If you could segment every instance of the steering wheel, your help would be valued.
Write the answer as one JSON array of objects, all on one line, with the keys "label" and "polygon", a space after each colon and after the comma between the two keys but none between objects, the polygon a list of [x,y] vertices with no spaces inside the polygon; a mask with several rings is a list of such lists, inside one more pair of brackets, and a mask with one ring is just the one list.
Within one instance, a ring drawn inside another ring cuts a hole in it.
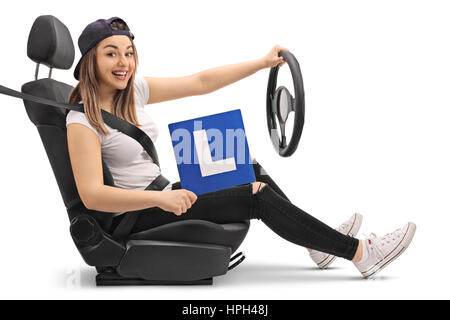
[{"label": "steering wheel", "polygon": [[[294,85],[295,96],[293,97],[287,88],[283,86],[276,88],[279,66],[273,67],[270,71],[267,92],[267,101],[266,106],[267,122],[269,133],[273,146],[280,156],[285,157],[291,156],[296,150],[300,140],[304,124],[305,106],[303,80],[299,64],[294,55],[287,51],[280,51],[278,56],[282,56],[287,63],[291,73]],[[287,118],[292,111],[295,115],[292,136],[288,144],[285,132]],[[277,118],[280,126],[281,140],[278,132],[276,122]]]}]

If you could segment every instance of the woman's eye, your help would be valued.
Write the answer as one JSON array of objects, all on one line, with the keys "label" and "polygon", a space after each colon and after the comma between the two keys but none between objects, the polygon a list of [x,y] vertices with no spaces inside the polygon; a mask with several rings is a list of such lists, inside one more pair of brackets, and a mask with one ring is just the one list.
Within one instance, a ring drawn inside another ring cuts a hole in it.
[{"label": "woman's eye", "polygon": [[[127,56],[133,56],[134,54],[134,52],[130,52],[125,55]],[[106,55],[111,56],[115,56],[115,53],[109,53]]]}]

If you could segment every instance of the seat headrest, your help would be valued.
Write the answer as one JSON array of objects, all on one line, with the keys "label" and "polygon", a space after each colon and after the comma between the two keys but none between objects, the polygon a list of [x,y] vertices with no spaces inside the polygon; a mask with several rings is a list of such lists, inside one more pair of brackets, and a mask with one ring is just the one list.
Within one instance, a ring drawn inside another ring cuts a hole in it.
[{"label": "seat headrest", "polygon": [[75,54],[74,45],[68,28],[59,20],[55,17],[50,15],[45,15],[37,17],[32,27],[28,38],[27,51],[28,57],[37,63],[40,63],[52,68],[65,69],[70,69],[73,63]]}]

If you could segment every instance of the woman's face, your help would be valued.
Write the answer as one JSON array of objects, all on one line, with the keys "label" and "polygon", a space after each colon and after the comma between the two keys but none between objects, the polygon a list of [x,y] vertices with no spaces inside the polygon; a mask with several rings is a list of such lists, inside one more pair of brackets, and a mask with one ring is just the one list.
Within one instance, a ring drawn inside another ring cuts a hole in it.
[{"label": "woman's face", "polygon": [[102,40],[97,46],[96,51],[97,61],[96,68],[98,79],[102,86],[107,86],[113,89],[122,90],[126,88],[128,81],[136,69],[134,54],[131,41],[128,36],[120,35],[115,35]]}]

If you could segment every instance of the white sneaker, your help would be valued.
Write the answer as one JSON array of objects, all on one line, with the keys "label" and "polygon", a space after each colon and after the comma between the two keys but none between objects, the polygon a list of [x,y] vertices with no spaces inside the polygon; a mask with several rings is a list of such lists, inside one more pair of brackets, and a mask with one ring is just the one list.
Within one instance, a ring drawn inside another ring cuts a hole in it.
[{"label": "white sneaker", "polygon": [[[339,226],[336,230],[343,234],[353,237],[356,235],[360,228],[363,218],[361,214],[355,213],[352,217]],[[328,267],[336,258],[336,256],[326,253],[321,252],[319,251],[313,250],[310,252],[310,256],[314,262],[318,265],[319,268],[324,269]]]},{"label": "white sneaker", "polygon": [[414,223],[410,222],[401,228],[380,238],[372,233],[369,238],[363,241],[363,258],[358,262],[354,262],[355,265],[365,278],[373,276],[402,254],[409,245],[413,238],[415,233],[416,227]]}]

